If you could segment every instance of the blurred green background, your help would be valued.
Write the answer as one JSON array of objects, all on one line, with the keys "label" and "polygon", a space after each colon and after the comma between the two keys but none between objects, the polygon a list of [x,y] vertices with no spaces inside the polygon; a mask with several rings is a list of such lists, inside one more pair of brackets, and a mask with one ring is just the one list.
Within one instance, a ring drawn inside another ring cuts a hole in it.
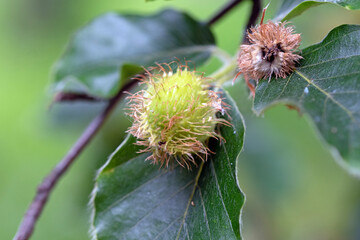
[{"label": "blurred green background", "polygon": [[[0,191],[0,239],[12,239],[23,215],[34,195],[36,186],[64,155],[94,116],[101,110],[103,104],[76,103],[72,104],[56,104],[49,109],[51,98],[49,91],[51,67],[74,32],[93,18],[107,11],[150,13],[166,7],[172,7],[186,11],[201,20],[207,20],[226,0],[182,0],[145,2],[145,0],[11,0],[1,0],[0,15]],[[335,161],[316,135],[307,118],[282,106],[275,107],[267,111],[264,117],[257,118],[253,116],[243,85],[238,82],[234,86],[228,85],[228,89],[235,98],[247,121],[246,146],[240,159],[239,170],[240,182],[247,198],[243,214],[243,237],[248,240],[346,239],[360,239],[360,181],[350,176]],[[121,141],[130,122],[123,114],[120,105],[107,124],[56,187],[37,225],[32,239],[73,240],[88,239],[88,227],[90,212],[87,206],[97,168],[103,164],[107,157]],[[324,5],[309,10],[291,21],[302,35],[304,47],[319,41],[334,27],[344,23],[360,24],[360,12],[351,12],[334,5]],[[219,46],[233,55],[236,51],[252,4],[246,1],[213,27]],[[280,2],[273,0],[265,17],[271,19]]]}]

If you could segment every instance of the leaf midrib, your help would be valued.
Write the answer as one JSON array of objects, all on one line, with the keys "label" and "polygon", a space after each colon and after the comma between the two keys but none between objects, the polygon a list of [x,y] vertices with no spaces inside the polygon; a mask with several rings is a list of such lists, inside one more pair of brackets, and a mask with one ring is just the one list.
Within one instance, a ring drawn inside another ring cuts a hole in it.
[{"label": "leaf midrib", "polygon": [[[183,220],[179,228],[178,234],[177,235],[176,240],[179,240],[182,229],[185,224],[186,218],[188,213],[189,207],[194,196],[196,189],[197,189],[199,180],[203,169],[204,163],[205,162],[202,162],[199,168],[199,170],[195,179],[194,186],[193,190],[190,196],[183,216]],[[233,225],[232,226],[231,220],[225,205],[221,190],[219,187],[219,183],[217,177],[217,175],[215,171],[214,164],[212,159],[207,163],[211,165],[211,169],[214,177],[215,179],[216,185],[221,202],[225,212],[228,220],[229,220],[229,224],[233,232],[234,232]],[[199,190],[204,212],[205,212],[206,220],[206,224],[209,231],[208,231],[210,238],[212,240],[209,227],[205,206],[202,197],[200,188]]]},{"label": "leaf midrib", "polygon": [[185,223],[186,218],[188,213],[189,207],[193,198],[201,175],[205,162],[202,161],[199,167],[199,169],[195,179],[194,186],[193,190],[189,198],[189,200],[186,207],[183,217],[183,219],[180,225],[178,233],[176,237],[176,240],[179,240],[180,235],[182,230],[182,228]]}]

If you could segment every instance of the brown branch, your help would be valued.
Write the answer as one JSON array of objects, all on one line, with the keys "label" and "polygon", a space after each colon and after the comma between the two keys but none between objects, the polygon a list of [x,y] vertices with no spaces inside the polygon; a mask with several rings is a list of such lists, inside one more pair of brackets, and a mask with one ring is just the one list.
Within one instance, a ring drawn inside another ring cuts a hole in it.
[{"label": "brown branch", "polygon": [[232,0],[221,9],[212,17],[211,17],[209,21],[207,21],[207,25],[209,25],[209,26],[213,24],[223,17],[225,15],[232,9],[241,2],[243,1],[241,0]]},{"label": "brown branch", "polygon": [[53,100],[54,104],[56,102],[63,102],[68,101],[68,102],[81,100],[84,101],[103,101],[106,99],[98,98],[94,97],[84,93],[60,92],[56,94]]},{"label": "brown branch", "polygon": [[80,137],[66,155],[56,166],[50,173],[42,182],[38,187],[36,195],[23,218],[21,225],[19,227],[14,240],[25,240],[29,239],[34,229],[35,224],[41,213],[45,205],[52,190],[60,178],[66,171],[76,158],[88,144],[92,139],[104,123],[107,118],[114,109],[117,103],[121,98],[125,90],[128,90],[138,82],[136,81],[132,81],[127,85],[113,98],[109,102],[107,106],[88,126]]},{"label": "brown branch", "polygon": [[247,30],[248,32],[250,28],[255,25],[257,18],[258,18],[261,11],[261,4],[260,0],[252,0],[253,4],[252,5],[252,9],[251,14],[248,21],[246,28],[246,30],[244,34],[243,40],[243,44],[248,44],[249,42],[247,38]]},{"label": "brown branch", "polygon": [[[106,108],[91,122],[83,133],[66,155],[42,182],[38,187],[35,197],[24,216],[22,221],[14,238],[14,240],[25,240],[29,239],[33,232],[36,223],[54,187],[65,172],[84,149],[92,139],[104,123],[107,118],[114,109],[117,103],[123,95],[124,90],[130,89],[137,81],[132,81],[127,85],[112,99],[110,101]],[[228,13],[233,8],[243,0],[234,0],[230,2],[207,22],[207,25],[212,25]],[[255,2],[260,0],[254,0]]]}]

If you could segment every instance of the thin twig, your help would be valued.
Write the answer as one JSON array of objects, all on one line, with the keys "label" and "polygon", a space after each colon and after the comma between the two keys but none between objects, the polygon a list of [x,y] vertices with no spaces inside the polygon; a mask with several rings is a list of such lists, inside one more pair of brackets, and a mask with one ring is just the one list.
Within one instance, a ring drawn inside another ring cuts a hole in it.
[{"label": "thin twig", "polygon": [[36,195],[23,218],[22,222],[18,229],[16,236],[15,235],[14,240],[27,240],[31,235],[34,229],[35,224],[41,213],[48,199],[49,195],[61,176],[63,175],[76,158],[88,144],[92,139],[104,123],[107,118],[114,109],[117,103],[121,98],[123,94],[126,89],[130,89],[138,81],[132,81],[126,86],[113,98],[109,102],[107,106],[88,126],[80,137],[66,155],[56,166],[38,187]]},{"label": "thin twig", "polygon": [[[57,182],[92,139],[104,123],[107,118],[114,109],[118,101],[123,95],[124,90],[129,89],[136,83],[136,81],[132,81],[119,92],[109,103],[102,113],[95,118],[89,125],[67,154],[56,166],[38,187],[36,195],[28,209],[22,221],[14,238],[14,240],[25,240],[29,239],[33,232],[36,223],[47,201],[50,194]],[[243,0],[234,0],[230,2],[212,18],[207,23],[207,25],[211,25],[215,23],[234,7]]]},{"label": "thin twig", "polygon": [[106,99],[101,98],[93,97],[87,94],[81,93],[64,92],[60,92],[55,95],[48,108],[51,109],[52,105],[59,102],[67,102],[84,101],[91,102],[106,101]]},{"label": "thin twig", "polygon": [[56,102],[63,102],[70,101],[68,102],[75,101],[79,101],[77,100],[86,101],[105,101],[105,99],[99,98],[94,97],[87,94],[81,93],[64,92],[60,92],[56,94],[53,100],[54,104]]},{"label": "thin twig", "polygon": [[243,1],[241,0],[232,0],[221,9],[208,21],[207,20],[207,25],[211,25],[218,21],[220,19],[225,15],[232,9],[241,2]]},{"label": "thin twig", "polygon": [[243,44],[248,44],[249,42],[247,38],[247,31],[249,31],[251,27],[255,25],[257,18],[258,18],[261,11],[261,4],[260,0],[252,0],[253,3],[252,8],[251,14],[248,21],[246,28],[246,30],[244,34],[243,40]]}]

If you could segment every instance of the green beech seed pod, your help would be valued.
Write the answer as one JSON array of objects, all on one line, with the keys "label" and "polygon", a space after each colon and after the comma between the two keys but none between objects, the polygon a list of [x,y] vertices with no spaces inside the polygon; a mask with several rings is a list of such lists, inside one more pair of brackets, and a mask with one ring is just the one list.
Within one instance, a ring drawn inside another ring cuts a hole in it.
[{"label": "green beech seed pod", "polygon": [[[226,120],[216,117],[216,113],[220,111],[223,115],[226,107],[219,96],[213,91],[209,90],[209,85],[205,77],[189,70],[188,66],[179,65],[175,74],[167,63],[151,69],[147,70],[145,75],[140,76],[139,80],[147,85],[145,90],[140,91],[128,97],[130,100],[129,116],[133,117],[133,124],[127,131],[138,139],[136,144],[145,146],[146,148],[140,152],[152,152],[152,155],[146,159],[151,160],[155,163],[168,166],[169,162],[173,160],[177,161],[181,166],[190,168],[190,162],[196,165],[194,156],[196,155],[205,162],[210,151],[207,146],[207,142],[210,137],[221,139],[221,136],[215,132],[215,128],[216,124],[230,125]],[[164,66],[170,69],[165,71]]]}]

